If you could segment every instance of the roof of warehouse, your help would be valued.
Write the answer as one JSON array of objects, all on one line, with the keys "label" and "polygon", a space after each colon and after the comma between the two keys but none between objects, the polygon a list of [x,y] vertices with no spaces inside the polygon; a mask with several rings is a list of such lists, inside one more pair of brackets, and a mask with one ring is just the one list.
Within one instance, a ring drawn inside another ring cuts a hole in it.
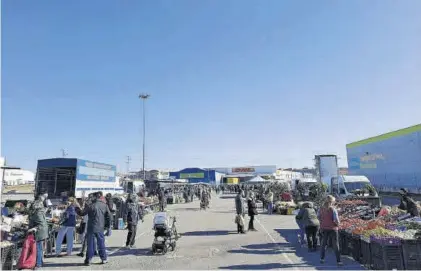
[{"label": "roof of warehouse", "polygon": [[373,137],[350,143],[346,145],[347,148],[351,148],[361,146],[367,144],[376,142],[396,137],[405,135],[410,134],[414,132],[421,131],[421,124],[418,124],[413,126],[390,132]]}]

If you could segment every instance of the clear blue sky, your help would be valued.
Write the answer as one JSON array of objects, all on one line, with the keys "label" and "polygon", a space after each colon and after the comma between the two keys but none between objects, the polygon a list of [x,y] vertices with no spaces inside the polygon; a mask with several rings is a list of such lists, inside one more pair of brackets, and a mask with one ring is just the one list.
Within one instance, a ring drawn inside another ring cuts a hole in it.
[{"label": "clear blue sky", "polygon": [[152,95],[147,104],[147,168],[178,168],[194,166],[230,166],[274,164],[280,167],[312,166],[313,154],[335,153],[342,157],[341,164],[346,163],[346,143],[415,124],[421,122],[421,1],[278,1],[213,0],[167,1],[121,1],[97,0],[51,1],[3,0],[2,5],[2,154],[11,164],[30,169],[35,169],[37,159],[60,156],[60,149],[65,148],[70,156],[116,164],[125,169],[125,155],[132,156],[132,168],[139,168],[141,163],[141,104],[137,97],[144,90]]}]

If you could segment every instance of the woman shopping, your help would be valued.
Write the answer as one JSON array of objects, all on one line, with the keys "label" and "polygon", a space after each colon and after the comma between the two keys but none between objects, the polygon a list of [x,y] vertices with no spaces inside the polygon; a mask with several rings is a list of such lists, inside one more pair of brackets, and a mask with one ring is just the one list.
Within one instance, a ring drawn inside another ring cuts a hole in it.
[{"label": "woman shopping", "polygon": [[325,201],[319,212],[320,227],[322,232],[321,255],[320,262],[323,263],[325,262],[325,256],[327,244],[329,239],[332,241],[333,249],[335,253],[336,257],[337,264],[340,266],[344,265],[341,260],[339,249],[339,237],[338,230],[340,222],[339,220],[339,216],[337,211],[334,207],[335,199],[333,196],[329,195]]},{"label": "woman shopping", "polygon": [[301,207],[300,211],[296,217],[297,222],[304,227],[307,238],[307,240],[308,248],[309,252],[316,251],[317,249],[317,234],[319,229],[320,223],[318,217],[317,219],[317,214],[311,202],[306,202],[302,204],[302,209]]},{"label": "woman shopping", "polygon": [[75,200],[74,198],[69,198],[69,200],[66,205],[67,205],[66,211],[64,213],[61,222],[61,227],[58,233],[56,244],[56,255],[57,257],[61,256],[62,244],[65,236],[66,238],[66,244],[67,256],[71,255],[73,247],[74,235],[76,223],[76,213],[74,204]]},{"label": "woman shopping", "polygon": [[30,232],[35,232],[36,247],[37,251],[36,260],[36,268],[41,268],[43,265],[43,248],[44,240],[48,238],[48,226],[45,214],[46,210],[44,206],[44,201],[45,199],[43,195],[38,195],[36,199],[32,204],[29,209],[29,224]]}]

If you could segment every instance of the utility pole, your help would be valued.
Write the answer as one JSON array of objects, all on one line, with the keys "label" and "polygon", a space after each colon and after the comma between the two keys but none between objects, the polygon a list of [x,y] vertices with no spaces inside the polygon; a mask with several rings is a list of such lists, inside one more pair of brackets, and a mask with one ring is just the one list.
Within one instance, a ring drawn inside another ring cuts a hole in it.
[{"label": "utility pole", "polygon": [[146,124],[145,105],[145,101],[151,96],[148,94],[140,94],[138,99],[142,99],[143,120],[143,140],[142,160],[142,164],[143,180],[147,179],[146,178],[145,165],[145,144],[146,128]]},{"label": "utility pole", "polygon": [[131,157],[129,156],[125,157],[127,158],[126,162],[127,166],[127,173],[131,172],[130,171],[130,165]]},{"label": "utility pole", "polygon": [[64,149],[61,149],[62,157],[65,158],[68,154]]}]

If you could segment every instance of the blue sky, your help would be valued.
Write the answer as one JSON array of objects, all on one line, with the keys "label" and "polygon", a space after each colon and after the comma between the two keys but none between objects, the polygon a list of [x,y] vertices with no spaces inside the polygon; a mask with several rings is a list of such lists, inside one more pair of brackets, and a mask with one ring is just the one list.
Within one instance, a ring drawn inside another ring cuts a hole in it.
[{"label": "blue sky", "polygon": [[274,164],[280,167],[311,166],[314,154],[335,153],[341,157],[340,163],[346,164],[346,143],[419,123],[421,118],[421,1],[277,1],[214,0],[166,1],[113,1],[105,0],[45,1],[3,0],[2,8],[2,154],[10,164],[34,170],[37,159],[60,156],[60,149],[65,148],[70,156],[116,164],[125,169],[125,155],[132,155],[132,169],[141,165],[141,104],[137,97],[140,92],[149,92],[152,98],[147,101],[147,168],[179,168],[193,166],[232,166]]}]

